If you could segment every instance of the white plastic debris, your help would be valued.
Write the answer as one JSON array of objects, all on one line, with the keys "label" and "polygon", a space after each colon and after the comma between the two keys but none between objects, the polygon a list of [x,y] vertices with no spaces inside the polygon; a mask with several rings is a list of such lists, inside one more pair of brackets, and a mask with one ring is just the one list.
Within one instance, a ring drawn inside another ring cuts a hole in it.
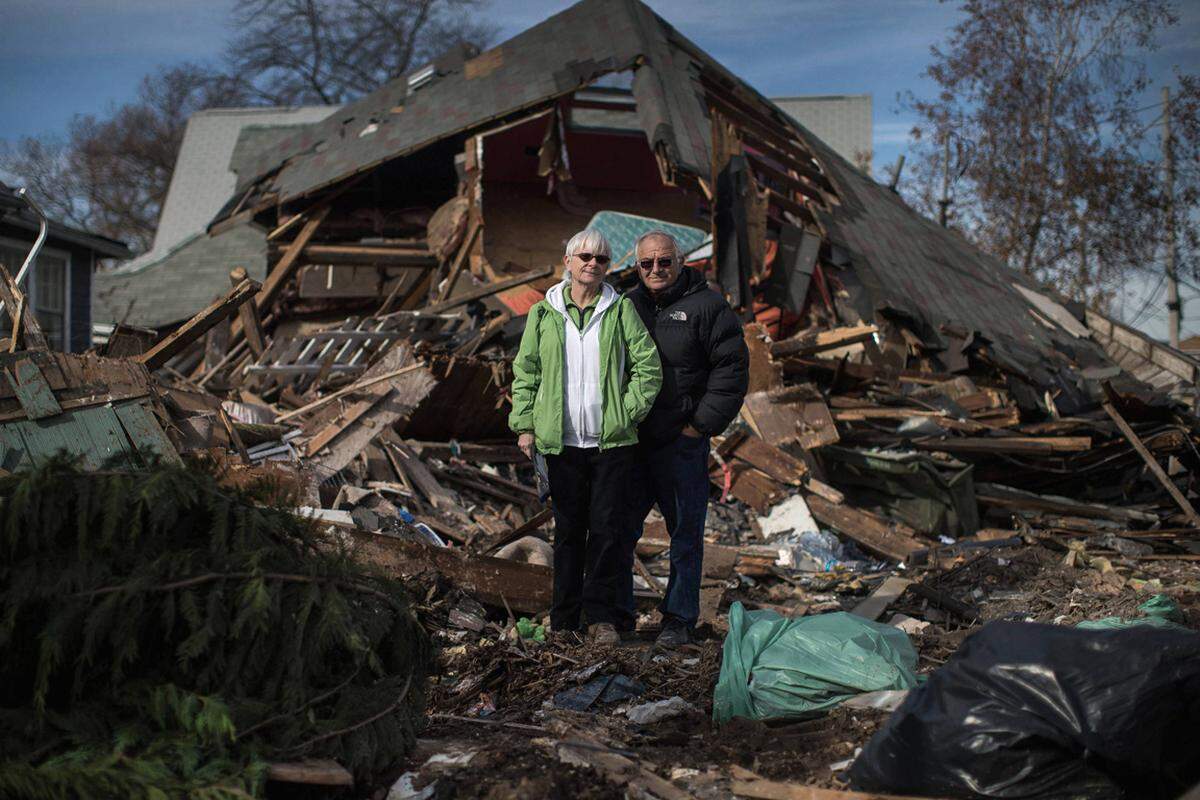
[{"label": "white plastic debris", "polygon": [[627,711],[627,716],[633,723],[641,725],[650,724],[696,710],[694,706],[679,696],[675,696],[668,699],[644,704],[631,708]]},{"label": "white plastic debris", "polygon": [[436,785],[436,781],[419,790],[415,789],[414,782],[418,775],[418,772],[407,772],[400,776],[390,789],[385,800],[427,800],[434,795]]},{"label": "white plastic debris", "polygon": [[916,619],[904,614],[897,613],[888,621],[888,625],[898,628],[911,636],[921,633],[930,626],[930,622]]},{"label": "white plastic debris", "polygon": [[796,494],[771,508],[767,517],[760,516],[757,520],[764,537],[769,539],[774,535],[790,531],[796,534],[807,532],[817,532],[819,528],[806,503],[801,495]]},{"label": "white plastic debris", "polygon": [[845,700],[843,705],[853,708],[870,708],[891,711],[896,710],[907,696],[909,690],[884,690],[860,694]]}]

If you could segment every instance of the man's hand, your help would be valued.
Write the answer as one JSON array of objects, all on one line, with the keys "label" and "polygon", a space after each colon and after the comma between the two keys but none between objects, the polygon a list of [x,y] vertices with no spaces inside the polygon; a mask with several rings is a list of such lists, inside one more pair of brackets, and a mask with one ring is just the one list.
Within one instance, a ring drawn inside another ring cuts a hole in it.
[{"label": "man's hand", "polygon": [[518,438],[518,446],[527,457],[532,460],[534,456],[535,437],[533,433],[521,433]]},{"label": "man's hand", "polygon": [[699,438],[703,437],[703,434],[692,426],[689,424],[682,429],[682,435],[694,438]]}]

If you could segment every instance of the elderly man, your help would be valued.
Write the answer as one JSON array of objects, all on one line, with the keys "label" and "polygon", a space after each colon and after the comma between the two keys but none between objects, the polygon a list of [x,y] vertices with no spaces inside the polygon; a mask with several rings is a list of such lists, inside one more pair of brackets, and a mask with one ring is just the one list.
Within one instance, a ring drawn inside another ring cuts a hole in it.
[{"label": "elderly man", "polygon": [[662,604],[663,626],[657,640],[662,647],[676,647],[690,642],[699,614],[699,593],[702,574],[703,538],[709,492],[708,466],[710,437],[723,431],[740,410],[748,385],[748,353],[738,318],[722,296],[709,288],[703,275],[682,265],[677,242],[666,232],[652,231],[638,238],[635,250],[641,284],[627,294],[656,344],[662,364],[663,384],[650,412],[640,425],[636,484],[643,492],[634,504],[635,528],[628,540],[622,578],[626,581],[624,627],[633,627],[632,574],[634,548],[641,535],[643,519],[656,501],[670,533],[670,577]]}]

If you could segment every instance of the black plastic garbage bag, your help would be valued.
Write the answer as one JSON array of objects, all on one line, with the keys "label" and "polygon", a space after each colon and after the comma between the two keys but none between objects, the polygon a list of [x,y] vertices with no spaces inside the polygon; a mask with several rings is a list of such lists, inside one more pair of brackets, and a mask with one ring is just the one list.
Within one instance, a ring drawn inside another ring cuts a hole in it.
[{"label": "black plastic garbage bag", "polygon": [[867,745],[849,771],[855,789],[944,797],[983,798],[1174,798],[1200,780],[1200,632],[1139,626],[1118,630],[1090,630],[1015,622],[993,622],[966,640],[958,652],[921,687],[914,689]]}]

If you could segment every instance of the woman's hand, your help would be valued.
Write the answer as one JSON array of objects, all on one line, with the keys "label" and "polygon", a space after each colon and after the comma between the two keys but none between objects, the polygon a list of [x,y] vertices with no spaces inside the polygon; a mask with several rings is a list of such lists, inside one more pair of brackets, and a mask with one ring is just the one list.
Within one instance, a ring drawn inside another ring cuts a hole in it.
[{"label": "woman's hand", "polygon": [[533,433],[521,433],[518,438],[518,446],[527,457],[532,460],[534,456],[534,452],[535,438]]}]

